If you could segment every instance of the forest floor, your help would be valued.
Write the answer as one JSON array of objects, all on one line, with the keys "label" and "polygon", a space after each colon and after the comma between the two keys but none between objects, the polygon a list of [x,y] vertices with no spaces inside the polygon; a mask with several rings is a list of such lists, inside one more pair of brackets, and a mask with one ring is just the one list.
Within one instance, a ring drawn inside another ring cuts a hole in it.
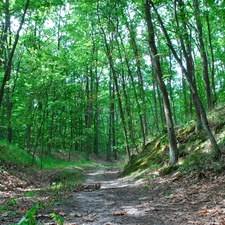
[{"label": "forest floor", "polygon": [[38,224],[47,224],[52,225],[56,224],[49,214],[54,213],[61,216],[64,221],[63,225],[77,225],[88,224],[97,225],[108,225],[125,224],[129,225],[148,224],[152,225],[157,224],[179,225],[196,224],[225,225],[225,172],[217,173],[213,171],[206,170],[183,177],[178,172],[172,175],[160,176],[153,173],[148,175],[147,179],[135,179],[131,177],[120,177],[117,168],[107,168],[96,169],[85,171],[85,182],[82,184],[75,184],[66,189],[56,192],[51,190],[50,185],[53,174],[42,171],[30,174],[27,183],[23,183],[18,177],[24,176],[24,171],[18,172],[18,167],[16,176],[10,175],[0,170],[0,184],[5,184],[0,186],[0,224],[3,225],[17,223],[25,213],[36,201],[40,201],[41,207],[37,211],[35,218]]}]

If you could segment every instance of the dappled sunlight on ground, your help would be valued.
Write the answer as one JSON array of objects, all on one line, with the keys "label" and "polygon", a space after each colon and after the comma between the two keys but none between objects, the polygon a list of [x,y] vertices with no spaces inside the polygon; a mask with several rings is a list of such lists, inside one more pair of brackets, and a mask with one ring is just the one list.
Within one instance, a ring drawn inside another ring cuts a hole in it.
[{"label": "dappled sunlight on ground", "polygon": [[[225,186],[225,182],[224,175],[206,171],[201,174],[195,173],[185,178],[173,176],[156,177],[152,179],[136,181],[126,178],[119,177],[115,170],[111,172],[99,173],[95,171],[91,174],[91,182],[101,182],[101,190],[86,191],[78,192],[73,199],[69,200],[70,209],[65,209],[65,206],[61,205],[60,210],[65,211],[75,208],[75,211],[72,210],[72,213],[76,212],[79,216],[75,218],[66,217],[68,223],[87,224],[97,225],[102,224],[122,224],[132,225],[139,224],[169,224],[173,225],[200,224],[224,224],[225,220],[224,208]],[[90,182],[89,177],[86,181]],[[92,176],[96,174],[95,178]]]},{"label": "dappled sunlight on ground", "polygon": [[[1,204],[5,203],[11,199],[16,199],[16,203],[11,209],[15,211],[19,209],[21,213],[14,216],[4,215],[0,217],[0,224],[4,225],[8,225],[10,221],[18,221],[31,205],[38,201],[44,204],[52,199],[57,203],[49,207],[38,210],[36,219],[39,223],[56,225],[50,217],[49,214],[53,212],[61,216],[64,220],[64,225],[73,225],[77,224],[88,225],[129,225],[146,224],[156,225],[160,224],[177,225],[195,224],[206,225],[211,225],[216,224],[221,225],[225,225],[225,172],[217,173],[211,170],[203,170],[200,172],[194,172],[189,175],[181,176],[178,171],[172,175],[160,176],[155,172],[146,175],[144,180],[136,177],[120,177],[118,169],[112,168],[91,170],[84,174],[86,178],[86,183],[80,184],[76,187],[60,192],[56,196],[52,196],[53,192],[46,191],[47,186],[29,185],[23,187],[15,185],[9,190],[1,190]],[[38,176],[35,180],[39,180]]]}]

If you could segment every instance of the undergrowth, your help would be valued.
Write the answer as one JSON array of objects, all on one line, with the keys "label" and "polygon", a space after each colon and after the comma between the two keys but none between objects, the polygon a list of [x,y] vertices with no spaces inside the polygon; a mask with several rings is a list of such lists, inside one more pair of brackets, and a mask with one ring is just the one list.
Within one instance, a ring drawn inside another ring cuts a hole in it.
[{"label": "undergrowth", "polygon": [[[54,156],[54,154],[51,156],[46,155],[42,157],[42,159],[36,156],[35,157],[34,163],[33,167],[38,169],[42,168],[43,169],[51,170],[60,169],[71,167],[81,168],[79,169],[90,167],[94,167],[97,165],[96,164],[89,160],[87,160],[83,157],[76,157],[79,159],[69,161],[69,160],[62,159]],[[9,144],[1,140],[0,145],[0,161],[1,165],[7,164],[10,165],[20,166],[27,167],[31,166],[32,160],[32,155],[30,154],[26,151],[12,144]]]},{"label": "undergrowth", "polygon": [[[35,219],[35,215],[37,211],[39,208],[39,202],[36,202],[35,205],[32,206],[25,214],[20,220],[18,223],[14,224],[9,224],[12,225],[36,225],[38,224]],[[54,213],[50,213],[50,217],[52,217],[57,225],[63,225],[64,220],[63,219],[60,215]]]},{"label": "undergrowth", "polygon": [[[143,149],[140,154],[133,154],[130,160],[124,167],[122,171],[123,175],[144,176],[147,174],[151,174],[151,172],[156,171],[160,175],[165,175],[173,173],[176,171],[180,171],[183,175],[192,173],[193,172],[199,172],[206,169],[211,170],[218,172],[222,172],[225,164],[224,160],[222,158],[219,162],[215,160],[210,142],[205,131],[195,132],[195,125],[194,121],[192,121],[178,129],[176,129],[176,134],[178,142],[179,155],[179,159],[177,164],[172,166],[169,165],[169,153],[167,135],[156,137],[147,143]],[[225,132],[222,131],[225,126],[225,121],[216,116],[216,112],[212,112],[209,118],[210,123],[212,130],[216,136],[219,146],[222,150],[225,149]]]}]

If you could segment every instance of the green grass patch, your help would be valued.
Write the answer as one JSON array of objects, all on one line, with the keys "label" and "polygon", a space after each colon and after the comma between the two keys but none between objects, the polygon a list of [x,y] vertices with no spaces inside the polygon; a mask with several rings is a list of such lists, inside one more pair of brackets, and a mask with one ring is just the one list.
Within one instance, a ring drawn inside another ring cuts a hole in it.
[{"label": "green grass patch", "polygon": [[[34,167],[39,168],[45,169],[49,170],[62,169],[70,167],[76,167],[80,169],[85,168],[97,167],[101,167],[103,165],[96,164],[89,160],[86,160],[85,157],[80,156],[77,160],[69,161],[52,156],[44,155],[42,159],[38,157],[38,153],[35,157],[34,163]],[[1,140],[0,145],[0,162],[3,166],[3,164],[22,166],[31,166],[32,162],[32,155],[30,154],[25,150],[21,149],[15,145],[13,144],[9,144]]]},{"label": "green grass patch", "polygon": [[12,206],[17,204],[17,201],[14,199],[10,199],[7,203],[8,206]]},{"label": "green grass patch", "polygon": [[6,142],[0,142],[0,161],[2,165],[4,162],[8,164],[19,165],[27,166],[31,164],[32,157],[25,151],[21,149],[14,145],[10,144],[11,145],[4,143]]},{"label": "green grass patch", "polygon": [[0,206],[0,211],[4,211],[8,209],[6,206]]}]

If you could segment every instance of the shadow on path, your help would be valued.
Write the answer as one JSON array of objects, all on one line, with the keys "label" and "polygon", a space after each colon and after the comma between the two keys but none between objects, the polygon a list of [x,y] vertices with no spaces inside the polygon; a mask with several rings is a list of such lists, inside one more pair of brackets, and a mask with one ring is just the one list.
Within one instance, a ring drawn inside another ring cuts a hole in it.
[{"label": "shadow on path", "polygon": [[99,169],[94,171],[90,171],[86,173],[87,178],[85,184],[86,185],[93,185],[97,183],[101,184],[101,190],[94,190],[88,189],[88,191],[82,191],[75,193],[73,197],[69,199],[66,204],[59,209],[69,213],[69,217],[65,219],[66,224],[77,224],[108,225],[125,224],[129,225],[136,224],[167,224],[161,222],[155,218],[155,212],[148,209],[146,203],[143,201],[148,199],[147,192],[143,191],[134,181],[119,177],[119,173],[117,169]]},{"label": "shadow on path", "polygon": [[[182,179],[176,179],[172,176],[168,176],[151,178],[145,181],[141,180],[137,181],[119,176],[118,170],[112,168],[108,169],[99,169],[85,173],[86,179],[85,187],[94,187],[82,190],[84,191],[74,192],[63,202],[58,207],[59,211],[65,213],[64,217],[65,221],[64,225],[143,225],[186,225],[190,224],[207,225],[211,225],[216,224],[221,225],[225,225],[225,175],[209,173],[210,178],[199,179],[198,173],[195,179],[193,176]],[[99,183],[101,184],[101,189],[93,188]]]}]

